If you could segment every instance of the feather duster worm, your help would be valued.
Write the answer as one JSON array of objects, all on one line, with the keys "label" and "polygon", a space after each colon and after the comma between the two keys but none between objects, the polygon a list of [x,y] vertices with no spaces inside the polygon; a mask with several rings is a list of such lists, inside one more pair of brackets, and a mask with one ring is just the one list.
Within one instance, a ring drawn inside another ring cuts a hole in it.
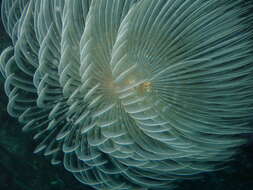
[{"label": "feather duster worm", "polygon": [[33,131],[38,144],[35,153],[40,152],[51,157],[52,164],[63,163],[65,168],[72,173],[78,180],[99,190],[116,190],[171,189],[178,180],[189,178],[197,174],[219,168],[221,162],[228,160],[245,141],[240,134],[252,132],[253,128],[249,124],[253,114],[253,32],[252,25],[253,17],[250,13],[250,6],[240,0],[75,0],[2,0],[2,17],[5,28],[12,40],[13,46],[4,50],[1,55],[1,72],[5,79],[5,91],[9,98],[8,112],[24,124],[23,131]]}]

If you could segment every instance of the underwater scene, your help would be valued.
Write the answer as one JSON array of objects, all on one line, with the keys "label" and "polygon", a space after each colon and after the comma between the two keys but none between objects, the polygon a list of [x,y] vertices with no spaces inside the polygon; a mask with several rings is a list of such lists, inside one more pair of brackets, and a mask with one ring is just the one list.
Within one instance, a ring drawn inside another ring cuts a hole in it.
[{"label": "underwater scene", "polygon": [[175,190],[253,190],[253,0],[0,0],[0,176],[0,190]]}]

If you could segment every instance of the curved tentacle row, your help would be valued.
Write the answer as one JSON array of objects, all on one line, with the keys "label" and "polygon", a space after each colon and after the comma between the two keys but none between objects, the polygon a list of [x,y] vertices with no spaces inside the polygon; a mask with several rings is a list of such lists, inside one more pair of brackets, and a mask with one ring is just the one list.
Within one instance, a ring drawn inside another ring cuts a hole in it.
[{"label": "curved tentacle row", "polygon": [[0,59],[0,70],[5,79],[5,91],[9,98],[8,112],[24,124],[23,131],[32,131],[38,144],[34,152],[40,152],[51,157],[52,164],[63,163],[64,167],[73,174],[78,180],[99,190],[153,190],[174,188],[175,181],[192,178],[203,172],[219,169],[222,163],[234,155],[238,147],[246,141],[241,134],[253,132],[253,128],[249,125],[253,115],[253,16],[250,12],[251,6],[241,0],[92,0],[2,0],[2,17],[5,28],[12,40],[13,45],[2,52]]}]

